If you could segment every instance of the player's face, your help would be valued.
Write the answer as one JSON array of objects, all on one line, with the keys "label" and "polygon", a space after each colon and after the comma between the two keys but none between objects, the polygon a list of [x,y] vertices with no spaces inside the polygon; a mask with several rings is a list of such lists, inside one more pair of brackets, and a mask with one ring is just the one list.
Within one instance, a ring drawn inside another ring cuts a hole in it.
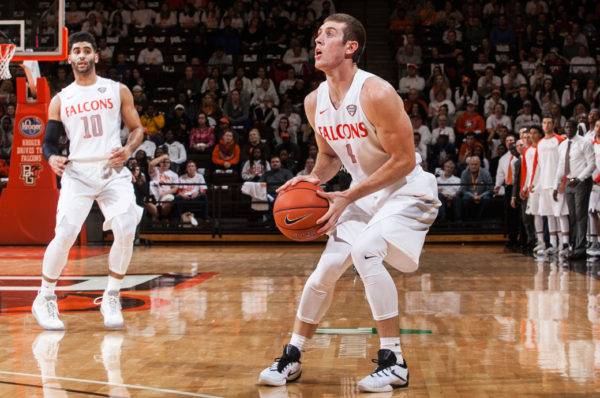
[{"label": "player's face", "polygon": [[69,61],[75,74],[85,75],[95,70],[95,65],[98,61],[98,56],[89,42],[78,42],[73,44],[69,57]]},{"label": "player's face", "polygon": [[542,127],[545,134],[547,134],[551,132],[553,132],[554,127],[554,123],[553,119],[549,118],[544,118],[542,122]]},{"label": "player's face", "polygon": [[343,42],[345,24],[341,22],[327,21],[319,29],[315,41],[315,67],[320,70],[325,71],[332,70],[347,59],[351,59],[353,53],[357,50],[358,44],[356,41]]}]

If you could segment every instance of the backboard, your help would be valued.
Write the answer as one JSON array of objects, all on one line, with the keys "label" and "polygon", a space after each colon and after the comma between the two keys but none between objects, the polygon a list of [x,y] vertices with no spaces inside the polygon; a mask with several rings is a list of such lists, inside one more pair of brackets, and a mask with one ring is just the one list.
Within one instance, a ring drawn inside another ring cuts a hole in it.
[{"label": "backboard", "polygon": [[48,61],[64,59],[67,52],[68,32],[65,27],[65,0],[0,0],[0,43],[14,43],[17,47],[13,61],[31,60]]}]

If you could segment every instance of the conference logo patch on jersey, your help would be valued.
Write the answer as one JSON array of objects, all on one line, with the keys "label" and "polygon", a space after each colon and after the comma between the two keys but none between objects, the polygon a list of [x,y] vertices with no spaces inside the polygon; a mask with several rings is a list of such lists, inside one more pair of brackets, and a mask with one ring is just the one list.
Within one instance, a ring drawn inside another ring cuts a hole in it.
[{"label": "conference logo patch on jersey", "polygon": [[347,110],[350,115],[350,116],[354,116],[356,112],[357,108],[357,106],[353,104],[346,106],[346,108]]},{"label": "conference logo patch on jersey", "polygon": [[35,186],[38,178],[42,169],[42,163],[36,163],[32,164],[22,163],[21,166],[21,172],[20,177],[24,182],[25,186]]},{"label": "conference logo patch on jersey", "polygon": [[106,92],[107,88],[105,87],[99,87],[98,90],[101,94],[102,93]]},{"label": "conference logo patch on jersey", "polygon": [[22,119],[19,124],[19,129],[22,135],[30,138],[37,137],[41,133],[43,126],[43,122],[39,117],[33,116],[29,116]]}]

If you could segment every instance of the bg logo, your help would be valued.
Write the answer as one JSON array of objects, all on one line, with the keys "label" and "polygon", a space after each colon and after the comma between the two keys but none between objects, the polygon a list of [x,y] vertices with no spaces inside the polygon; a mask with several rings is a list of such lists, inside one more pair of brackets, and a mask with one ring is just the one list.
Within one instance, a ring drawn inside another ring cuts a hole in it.
[{"label": "bg logo", "polygon": [[41,119],[35,116],[31,116],[21,119],[19,124],[19,128],[21,132],[21,134],[29,138],[36,137],[40,134],[43,127],[43,123]]},{"label": "bg logo", "polygon": [[20,178],[23,180],[25,185],[30,186],[35,186],[41,170],[42,170],[42,166],[39,162],[34,164],[21,164],[21,173]]}]

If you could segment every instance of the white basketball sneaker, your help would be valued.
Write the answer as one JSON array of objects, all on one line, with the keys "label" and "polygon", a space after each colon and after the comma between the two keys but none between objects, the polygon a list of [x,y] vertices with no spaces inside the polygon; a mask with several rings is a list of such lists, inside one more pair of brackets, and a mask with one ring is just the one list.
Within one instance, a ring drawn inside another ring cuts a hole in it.
[{"label": "white basketball sneaker", "polygon": [[64,323],[60,320],[57,302],[57,295],[42,296],[39,292],[32,305],[32,313],[38,324],[43,328],[47,330],[65,330]]},{"label": "white basketball sneaker", "polygon": [[275,359],[275,362],[269,367],[265,369],[260,373],[258,383],[271,386],[282,386],[299,378],[301,374],[301,365],[300,358],[301,354],[299,349],[293,345],[288,344],[284,347],[282,356]]},{"label": "white basketball sneaker", "polygon": [[101,300],[100,310],[104,319],[104,324],[106,328],[115,329],[120,329],[124,327],[124,321],[121,309],[121,305],[118,291],[114,290],[110,291],[105,291],[102,297],[99,297],[94,300],[95,305]]},{"label": "white basketball sneaker", "polygon": [[546,246],[544,242],[542,241],[540,242],[536,243],[538,244],[533,248],[534,255],[535,254],[539,256],[543,256],[546,249]]},{"label": "white basketball sneaker", "polygon": [[359,391],[368,392],[389,392],[396,388],[408,387],[409,383],[409,374],[406,362],[403,359],[403,363],[397,363],[397,359],[395,355],[391,350],[381,348],[378,352],[378,359],[372,361],[378,365],[375,371],[358,382],[358,387]]},{"label": "white basketball sneaker", "polygon": [[598,242],[594,242],[590,244],[591,245],[587,248],[586,252],[588,256],[597,257],[595,256],[600,256],[600,243]]}]

